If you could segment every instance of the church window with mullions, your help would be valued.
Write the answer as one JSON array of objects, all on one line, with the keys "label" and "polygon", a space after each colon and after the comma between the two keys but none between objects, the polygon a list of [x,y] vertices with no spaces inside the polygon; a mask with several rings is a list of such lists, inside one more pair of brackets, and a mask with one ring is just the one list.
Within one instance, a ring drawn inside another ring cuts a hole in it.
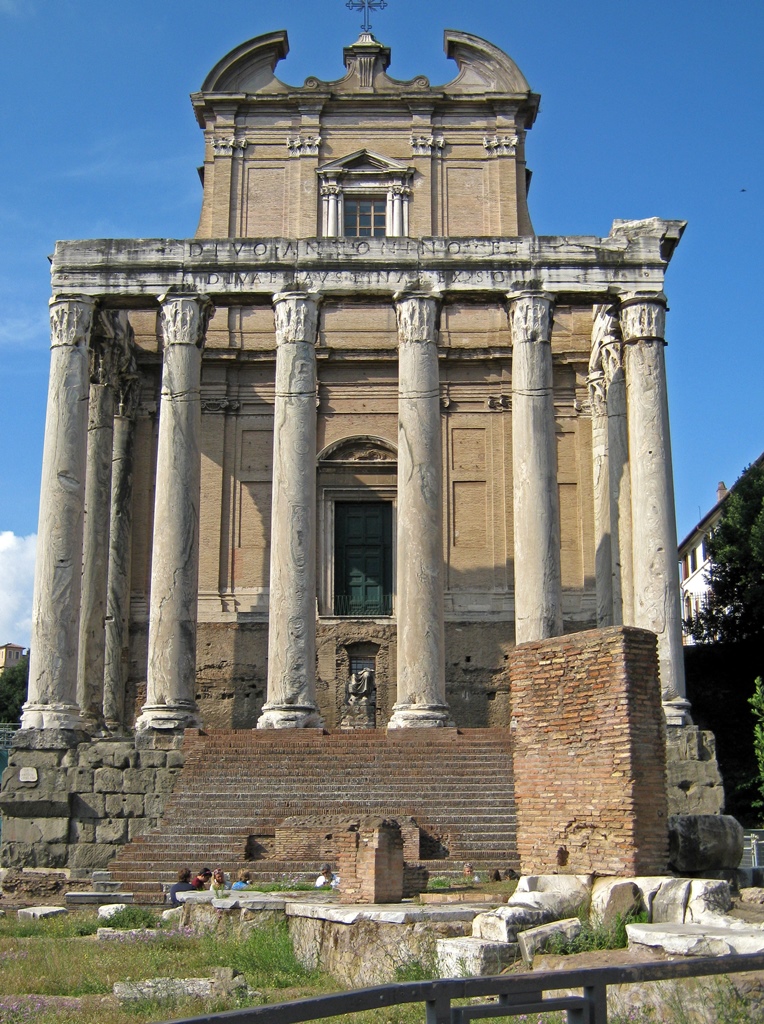
[{"label": "church window with mullions", "polygon": [[346,197],[344,201],[344,237],[386,237],[386,211],[387,203],[386,198],[352,198]]}]

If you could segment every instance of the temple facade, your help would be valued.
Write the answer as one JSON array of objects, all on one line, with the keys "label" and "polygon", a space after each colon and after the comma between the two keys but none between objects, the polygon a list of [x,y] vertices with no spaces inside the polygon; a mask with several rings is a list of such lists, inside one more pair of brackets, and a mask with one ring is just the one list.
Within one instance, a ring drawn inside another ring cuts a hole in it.
[{"label": "temple facade", "polygon": [[289,48],[284,31],[245,42],[217,63],[192,101],[205,144],[200,222],[194,238],[59,241],[52,263],[52,357],[45,441],[29,692],[21,727],[41,747],[106,736],[175,734],[190,726],[228,728],[490,726],[510,724],[508,661],[513,645],[597,627],[636,626],[657,633],[664,712],[670,726],[687,722],[665,367],[665,272],[685,225],[678,220],[615,221],[609,237],[536,237],[529,217],[526,145],[540,102],[513,61],[494,45],[467,33],[447,31],[444,45],[458,72],[446,85],[389,77],[390,51],[367,32],[344,51],[345,77],[290,87],[274,75]]}]

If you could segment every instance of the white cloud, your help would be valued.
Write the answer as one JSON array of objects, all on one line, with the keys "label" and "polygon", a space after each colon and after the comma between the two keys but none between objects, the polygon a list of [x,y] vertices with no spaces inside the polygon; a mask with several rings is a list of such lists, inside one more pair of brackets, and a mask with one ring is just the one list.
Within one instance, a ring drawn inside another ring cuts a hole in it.
[{"label": "white cloud", "polygon": [[0,644],[13,643],[29,646],[31,629],[32,599],[36,543],[36,534],[21,538],[10,531],[1,531],[0,536]]},{"label": "white cloud", "polygon": [[0,313],[0,348],[23,349],[36,348],[40,349],[47,348],[49,336],[49,320],[47,310],[44,308],[30,312],[13,310]]}]

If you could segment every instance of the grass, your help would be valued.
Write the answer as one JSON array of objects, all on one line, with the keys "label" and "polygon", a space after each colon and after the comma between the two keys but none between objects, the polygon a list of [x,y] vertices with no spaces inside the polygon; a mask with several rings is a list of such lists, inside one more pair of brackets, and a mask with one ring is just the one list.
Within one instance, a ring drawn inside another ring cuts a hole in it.
[{"label": "grass", "polygon": [[623,916],[619,915],[611,928],[606,928],[602,925],[590,925],[585,914],[581,914],[582,927],[579,935],[572,939],[559,935],[552,936],[545,945],[544,952],[559,955],[568,955],[599,950],[627,948],[628,942],[626,925],[632,923],[647,923],[648,917],[645,912]]},{"label": "grass", "polygon": [[[295,957],[285,921],[270,928],[254,930],[243,940],[187,936],[172,930],[156,941],[98,942],[91,933],[100,925],[94,909],[82,909],[49,921],[19,922],[14,915],[0,919],[0,1021],[4,1024],[146,1024],[237,1009],[247,1005],[282,1002],[338,991],[337,983],[323,972],[306,970]],[[660,1014],[647,1005],[635,1009],[613,1009],[609,1018],[613,1024],[753,1024],[761,1018],[727,979],[715,979],[704,991],[704,998],[688,1006],[684,989],[676,988],[677,999],[663,999]],[[257,996],[210,1000],[147,1001],[120,1005],[111,996],[114,981],[161,977],[208,977],[215,966],[240,970]],[[423,1005],[411,1004],[339,1018],[331,1024],[424,1024]],[[625,921],[610,932],[591,928],[578,944],[586,949],[612,948],[624,933]],[[433,964],[413,962],[400,968],[399,981],[423,980],[433,976]],[[549,1013],[506,1019],[507,1024],[563,1024],[562,1015]],[[602,944],[609,935],[610,946]]]}]

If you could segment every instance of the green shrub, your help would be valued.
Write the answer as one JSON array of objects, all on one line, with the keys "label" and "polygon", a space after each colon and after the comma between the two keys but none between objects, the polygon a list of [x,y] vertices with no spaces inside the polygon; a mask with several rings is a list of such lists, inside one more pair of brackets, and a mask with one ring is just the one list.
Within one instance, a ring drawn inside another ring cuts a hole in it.
[{"label": "green shrub", "polygon": [[103,926],[119,929],[135,929],[156,928],[158,924],[155,914],[146,907],[136,906],[127,906],[122,910],[118,911],[106,920],[102,921]]}]

